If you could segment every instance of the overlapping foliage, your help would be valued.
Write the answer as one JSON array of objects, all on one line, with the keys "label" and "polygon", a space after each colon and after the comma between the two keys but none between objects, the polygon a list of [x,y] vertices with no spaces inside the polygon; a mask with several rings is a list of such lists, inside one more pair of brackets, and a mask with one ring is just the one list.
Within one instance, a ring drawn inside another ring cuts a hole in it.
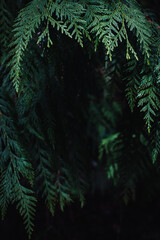
[{"label": "overlapping foliage", "polygon": [[[48,208],[53,215],[57,201],[63,211],[64,205],[78,197],[83,207],[85,193],[91,178],[91,165],[98,160],[91,161],[90,156],[95,157],[100,142],[100,160],[106,162],[107,177],[114,179],[115,183],[122,184],[124,197],[127,202],[130,195],[135,196],[135,186],[138,180],[155,169],[151,159],[155,162],[159,155],[160,146],[159,139],[159,110],[160,106],[159,95],[160,76],[159,71],[159,29],[158,24],[152,16],[146,15],[145,11],[135,0],[116,1],[74,0],[33,0],[23,6],[24,2],[17,1],[17,5],[12,6],[9,1],[2,0],[1,4],[0,21],[1,65],[0,110],[0,204],[3,217],[9,204],[14,203],[22,216],[30,238],[33,230],[36,203],[40,196],[44,198]],[[126,99],[132,112],[126,111]],[[103,63],[105,67],[104,71],[98,66]],[[120,98],[116,88],[121,90]],[[148,137],[146,129],[152,136]],[[144,117],[144,123],[142,120],[141,111]],[[93,56],[97,58],[97,62],[93,60]],[[129,113],[124,118],[125,111]],[[117,121],[121,118],[122,124]]]}]

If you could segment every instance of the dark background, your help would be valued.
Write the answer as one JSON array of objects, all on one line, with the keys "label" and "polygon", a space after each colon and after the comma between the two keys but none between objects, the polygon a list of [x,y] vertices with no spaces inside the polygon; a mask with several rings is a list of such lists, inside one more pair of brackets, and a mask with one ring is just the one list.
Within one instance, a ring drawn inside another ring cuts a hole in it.
[{"label": "dark background", "polygon": [[[86,203],[83,209],[80,207],[80,203],[76,202],[65,208],[64,213],[57,209],[53,218],[44,206],[44,204],[39,203],[37,210],[35,225],[35,230],[32,239],[39,240],[82,240],[86,239],[99,240],[107,239],[112,240],[134,240],[138,239],[145,240],[160,240],[160,191],[156,193],[155,198],[154,196],[150,202],[143,193],[143,189],[139,189],[138,198],[135,202],[131,201],[126,206],[110,182],[109,182],[105,191],[101,191],[101,187],[97,188],[93,193],[86,196]],[[3,222],[1,222],[1,238],[9,239],[24,240],[28,238],[24,229],[23,220],[16,211],[14,205],[8,209],[8,212]],[[146,8],[150,8],[154,10],[157,16],[160,16],[160,0],[139,0]]]}]

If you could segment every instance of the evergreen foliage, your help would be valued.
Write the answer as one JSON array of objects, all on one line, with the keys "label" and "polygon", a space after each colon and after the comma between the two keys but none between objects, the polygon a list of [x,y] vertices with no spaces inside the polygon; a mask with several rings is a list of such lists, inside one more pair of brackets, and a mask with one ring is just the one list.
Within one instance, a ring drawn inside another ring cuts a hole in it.
[{"label": "evergreen foliage", "polygon": [[[53,216],[58,203],[63,211],[64,206],[78,198],[83,206],[85,201],[84,197],[92,181],[91,175],[93,163],[105,165],[107,179],[113,179],[115,184],[119,185],[126,204],[130,197],[135,198],[136,184],[154,171],[159,171],[154,164],[159,157],[160,149],[160,139],[159,135],[160,127],[159,113],[160,107],[160,52],[159,29],[158,23],[151,13],[146,11],[134,0],[97,1],[93,0],[44,0],[18,1],[14,4],[6,0],[2,0],[0,4],[0,41],[1,47],[0,72],[1,76],[0,93],[0,203],[3,218],[9,204],[15,204],[23,220],[30,239],[33,231],[37,200],[42,197]],[[100,68],[102,61],[105,66]],[[99,147],[99,162],[97,162],[98,156]]]}]

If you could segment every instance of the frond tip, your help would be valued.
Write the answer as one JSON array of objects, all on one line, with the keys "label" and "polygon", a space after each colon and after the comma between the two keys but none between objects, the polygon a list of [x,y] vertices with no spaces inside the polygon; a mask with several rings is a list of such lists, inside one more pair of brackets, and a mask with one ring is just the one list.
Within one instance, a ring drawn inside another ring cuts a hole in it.
[{"label": "frond tip", "polygon": [[156,113],[160,107],[160,101],[159,96],[157,91],[157,87],[155,85],[153,81],[153,75],[151,74],[149,75],[147,75],[143,76],[141,84],[138,90],[138,94],[137,96],[139,100],[138,103],[138,107],[141,107],[141,111],[144,112],[144,117],[147,127],[149,133],[150,133],[151,127],[151,123],[155,122],[154,121],[154,117],[156,116]]}]

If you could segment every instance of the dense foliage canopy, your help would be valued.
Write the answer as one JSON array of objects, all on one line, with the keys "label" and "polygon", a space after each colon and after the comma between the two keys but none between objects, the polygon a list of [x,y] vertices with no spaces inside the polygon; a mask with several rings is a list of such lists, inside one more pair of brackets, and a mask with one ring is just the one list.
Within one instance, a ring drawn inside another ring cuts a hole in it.
[{"label": "dense foliage canopy", "polygon": [[85,193],[96,187],[93,178],[94,171],[105,168],[106,179],[112,179],[115,185],[119,186],[119,190],[126,203],[135,197],[137,183],[145,181],[147,183],[148,176],[154,175],[152,190],[157,189],[160,182],[159,173],[160,133],[160,31],[157,18],[151,11],[145,9],[135,0],[46,0],[18,1],[1,0],[0,7],[0,43],[1,47],[0,70],[1,77],[0,90],[0,207],[4,218],[9,204],[15,204],[23,219],[29,238],[32,234],[37,202],[42,197],[53,216],[55,208],[59,205],[62,210],[66,204],[78,198],[83,206],[85,197]]}]

